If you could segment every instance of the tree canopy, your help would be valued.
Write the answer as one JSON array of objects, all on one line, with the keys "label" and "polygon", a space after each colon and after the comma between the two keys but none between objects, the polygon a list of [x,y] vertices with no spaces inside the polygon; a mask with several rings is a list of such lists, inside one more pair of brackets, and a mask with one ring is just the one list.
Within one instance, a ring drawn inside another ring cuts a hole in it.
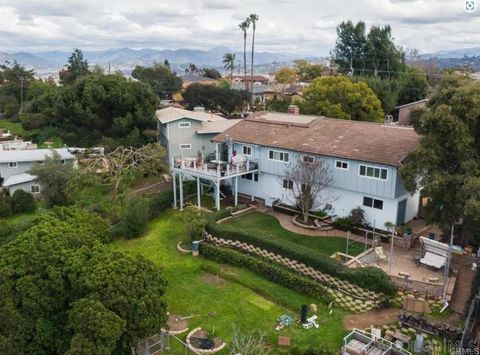
[{"label": "tree canopy", "polygon": [[33,227],[0,248],[0,347],[5,354],[29,353],[34,354],[95,354],[130,353],[129,345],[136,340],[156,333],[166,320],[165,304],[163,300],[166,285],[166,281],[161,272],[149,261],[139,256],[133,257],[107,249],[101,242],[107,238],[107,224],[99,217],[80,209],[70,208],[59,208],[37,218]]},{"label": "tree canopy", "polygon": [[83,57],[83,52],[79,49],[74,49],[74,50],[70,57],[68,58],[66,68],[61,70],[59,73],[60,81],[62,85],[70,85],[74,83],[77,79],[90,73],[88,61]]},{"label": "tree canopy", "polygon": [[249,94],[243,90],[237,90],[226,87],[213,85],[206,85],[198,83],[195,83],[188,86],[183,94],[184,103],[188,109],[192,109],[198,106],[202,106],[207,110],[209,110],[222,113],[229,116],[236,111],[241,111],[245,105],[249,98]]},{"label": "tree canopy", "polygon": [[440,86],[437,94],[432,97],[427,108],[414,122],[415,129],[422,137],[416,150],[410,154],[400,171],[405,183],[406,188],[411,192],[423,187],[423,194],[428,197],[429,201],[425,208],[426,217],[429,222],[434,222],[448,229],[452,224],[463,221],[464,231],[472,233],[478,237],[480,230],[480,127],[480,84],[474,84],[459,78],[447,78]]},{"label": "tree canopy", "polygon": [[394,41],[390,25],[380,26],[373,26],[369,29],[368,33],[364,22],[359,22],[355,24],[351,21],[346,21],[337,26],[337,38],[335,46],[331,53],[340,71],[344,73],[353,71],[353,75],[371,75],[376,76],[389,77],[396,72],[403,72],[405,69],[405,55],[401,47],[397,47]]},{"label": "tree canopy", "polygon": [[349,78],[343,77],[321,77],[314,80],[309,86],[305,88],[303,95],[304,99],[300,104],[302,113],[308,114],[323,115],[329,117],[362,121],[383,122],[384,118],[384,114],[381,108],[381,103],[373,91],[366,83],[360,82],[352,82]]},{"label": "tree canopy", "polygon": [[132,77],[140,81],[149,85],[152,89],[154,93],[158,95],[162,99],[170,99],[173,93],[178,92],[182,86],[182,82],[180,78],[172,72],[169,66],[168,66],[157,63],[150,67],[136,66],[132,72]]},{"label": "tree canopy", "polygon": [[313,63],[309,62],[306,60],[301,59],[294,61],[295,66],[294,68],[298,77],[302,81],[310,81],[316,78],[321,76],[322,72],[325,70],[325,66],[321,64]]}]

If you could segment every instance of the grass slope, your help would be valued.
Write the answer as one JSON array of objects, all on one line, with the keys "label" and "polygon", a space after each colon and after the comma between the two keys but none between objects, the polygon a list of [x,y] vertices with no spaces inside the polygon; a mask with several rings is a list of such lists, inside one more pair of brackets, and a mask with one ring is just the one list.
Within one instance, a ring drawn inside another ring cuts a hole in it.
[{"label": "grass slope", "polygon": [[[228,342],[231,336],[233,323],[244,329],[256,329],[265,333],[273,348],[272,353],[289,353],[289,349],[278,348],[278,335],[286,335],[292,337],[292,344],[304,348],[311,347],[318,348],[322,346],[337,352],[346,333],[342,325],[343,312],[336,310],[329,316],[329,310],[314,299],[297,293],[266,280],[250,272],[237,268],[219,264],[203,259],[179,254],[175,249],[177,243],[185,239],[185,235],[179,216],[180,212],[168,210],[152,223],[146,235],[140,238],[128,240],[122,239],[114,241],[111,245],[112,249],[125,251],[132,254],[140,254],[146,257],[162,268],[169,282],[166,298],[170,312],[187,316],[196,315],[190,319],[190,328],[201,326],[211,332],[215,329],[215,334],[221,337]],[[281,315],[287,313],[297,318],[301,304],[317,303],[319,310],[320,328],[307,330],[295,325],[279,332],[275,331],[276,319]],[[221,354],[227,354],[229,350],[224,350]]]}]

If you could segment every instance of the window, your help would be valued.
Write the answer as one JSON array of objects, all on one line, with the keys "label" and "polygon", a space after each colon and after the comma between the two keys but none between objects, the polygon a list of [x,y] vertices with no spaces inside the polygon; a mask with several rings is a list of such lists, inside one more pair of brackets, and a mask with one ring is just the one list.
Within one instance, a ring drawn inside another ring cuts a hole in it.
[{"label": "window", "polygon": [[304,193],[308,193],[306,194],[310,193],[311,187],[310,185],[302,183],[301,186],[301,192]]},{"label": "window", "polygon": [[363,165],[360,165],[359,171],[359,175],[367,177],[376,179],[387,180],[387,169]]},{"label": "window", "polygon": [[339,160],[337,160],[336,159],[335,166],[337,169],[348,170],[348,162]]},{"label": "window", "polygon": [[44,165],[44,162],[42,161],[37,161],[36,163],[39,165]]},{"label": "window", "polygon": [[40,186],[38,185],[31,185],[30,187],[31,193],[40,193]]},{"label": "window", "polygon": [[16,168],[18,167],[18,163],[16,162],[9,162],[9,168]]},{"label": "window", "polygon": [[180,144],[180,149],[182,150],[191,149],[191,144]]},{"label": "window", "polygon": [[364,196],[363,199],[363,205],[367,207],[371,207],[382,210],[383,208],[383,200],[376,199],[372,199],[374,198]]},{"label": "window", "polygon": [[252,154],[252,147],[250,146],[243,146],[243,155],[247,156],[251,156]]},{"label": "window", "polygon": [[292,180],[284,179],[283,180],[283,187],[284,189],[288,189],[292,190],[293,188],[293,182]]},{"label": "window", "polygon": [[288,162],[289,160],[289,153],[278,151],[273,150],[269,150],[269,159],[272,160],[277,161]]},{"label": "window", "polygon": [[313,164],[314,162],[314,157],[312,156],[304,155],[303,158],[303,162]]},{"label": "window", "polygon": [[252,177],[255,182],[258,182],[258,173],[253,174],[253,177],[251,172],[248,174],[240,176],[244,179],[251,180],[252,180]]},{"label": "window", "polygon": [[61,160],[61,164],[64,165],[66,165],[66,160]]},{"label": "window", "polygon": [[189,122],[179,122],[179,128],[189,128],[191,127],[191,123]]}]

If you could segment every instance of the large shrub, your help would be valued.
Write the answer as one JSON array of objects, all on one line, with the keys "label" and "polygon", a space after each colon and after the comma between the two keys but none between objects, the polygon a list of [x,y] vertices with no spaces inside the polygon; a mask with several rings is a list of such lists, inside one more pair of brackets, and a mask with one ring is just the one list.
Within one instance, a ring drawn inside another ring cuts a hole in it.
[{"label": "large shrub", "polygon": [[204,257],[218,262],[242,267],[262,276],[271,281],[296,291],[316,298],[327,304],[332,301],[331,297],[326,288],[318,282],[309,279],[270,262],[254,257],[242,253],[231,249],[216,246],[206,243],[200,243],[200,252]]},{"label": "large shrub", "polygon": [[10,197],[7,193],[3,192],[0,191],[0,218],[3,218],[11,216],[13,211],[12,210],[12,206]]},{"label": "large shrub", "polygon": [[13,213],[17,213],[30,212],[34,210],[35,210],[35,202],[33,196],[29,193],[23,190],[19,189],[14,192],[11,198],[12,207]]},{"label": "large shrub", "polygon": [[350,269],[337,261],[332,259],[327,256],[321,257],[308,248],[285,240],[274,239],[261,235],[256,235],[243,231],[227,231],[221,228],[221,225],[217,225],[215,221],[216,217],[216,213],[209,215],[206,230],[213,235],[219,238],[230,240],[237,240],[248,243],[275,253],[303,263],[320,271],[341,279],[348,281],[363,288],[388,295],[393,295],[395,291],[394,285],[385,273],[381,270],[376,268]]},{"label": "large shrub", "polygon": [[138,236],[145,232],[148,224],[149,216],[149,206],[147,201],[141,198],[132,198],[126,201],[126,205],[121,217],[120,228],[122,235],[128,238],[133,238]]}]

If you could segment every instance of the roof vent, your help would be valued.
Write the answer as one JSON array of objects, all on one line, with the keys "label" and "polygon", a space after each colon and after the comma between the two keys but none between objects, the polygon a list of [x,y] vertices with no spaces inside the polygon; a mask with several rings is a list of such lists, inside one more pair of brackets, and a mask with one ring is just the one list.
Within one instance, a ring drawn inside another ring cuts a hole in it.
[{"label": "roof vent", "polygon": [[205,112],[205,108],[201,106],[197,106],[195,107],[194,107],[193,111],[196,112]]}]

